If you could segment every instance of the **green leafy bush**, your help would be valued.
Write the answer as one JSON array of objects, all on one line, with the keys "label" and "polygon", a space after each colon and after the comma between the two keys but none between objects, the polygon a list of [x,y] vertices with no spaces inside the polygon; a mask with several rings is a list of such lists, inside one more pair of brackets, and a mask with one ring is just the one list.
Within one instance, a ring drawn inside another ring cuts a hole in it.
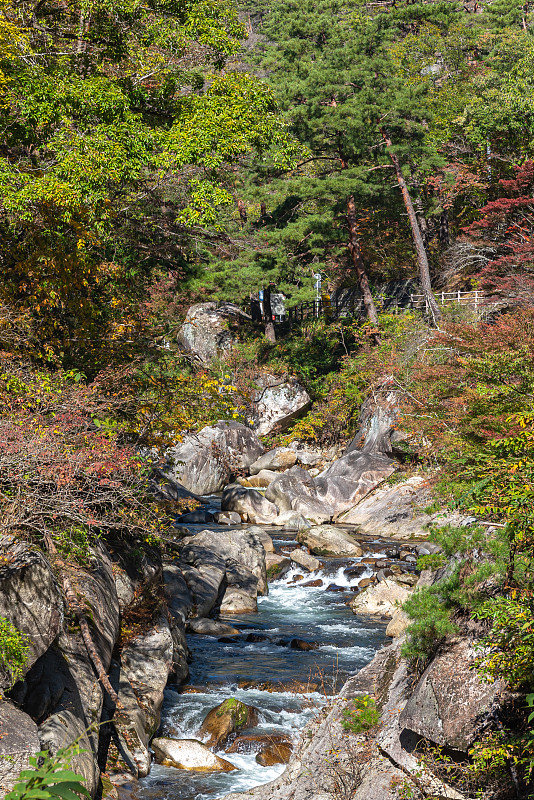
[{"label": "green leafy bush", "polygon": [[352,700],[351,704],[342,711],[342,726],[344,730],[354,733],[360,733],[369,730],[379,723],[380,715],[376,706],[375,699],[369,695],[363,695]]},{"label": "green leafy bush", "polygon": [[24,667],[27,661],[29,649],[28,636],[16,628],[10,621],[3,617],[0,617],[0,667],[10,673],[11,679],[13,684],[22,677]]},{"label": "green leafy bush", "polygon": [[442,553],[432,553],[434,554],[420,556],[417,561],[417,569],[421,571],[429,569],[432,570],[436,570],[442,567],[446,564],[447,560],[446,556]]},{"label": "green leafy bush", "polygon": [[505,677],[510,686],[514,688],[530,688],[534,683],[534,637],[533,604],[531,598],[499,597],[483,604],[475,613],[476,618],[491,621],[492,625],[490,633],[481,640],[480,645],[482,652],[476,663],[480,673],[490,680],[494,680]]},{"label": "green leafy bush", "polygon": [[5,796],[5,800],[49,800],[53,798],[61,798],[61,800],[80,800],[80,797],[91,797],[88,791],[83,784],[85,780],[82,776],[75,773],[70,769],[70,762],[73,754],[80,751],[73,747],[60,750],[52,757],[47,751],[40,752],[28,759],[32,768],[21,771],[18,781],[12,791]]}]

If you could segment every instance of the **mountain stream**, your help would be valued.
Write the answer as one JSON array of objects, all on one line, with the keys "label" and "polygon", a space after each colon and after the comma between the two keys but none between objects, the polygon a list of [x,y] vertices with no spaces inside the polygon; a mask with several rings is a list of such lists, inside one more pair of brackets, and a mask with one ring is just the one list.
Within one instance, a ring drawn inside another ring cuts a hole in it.
[{"label": "mountain stream", "polygon": [[[162,715],[161,735],[181,739],[198,737],[198,730],[206,714],[225,699],[233,697],[259,709],[259,724],[246,734],[285,734],[296,739],[301,729],[327,700],[327,696],[339,691],[346,678],[365,666],[384,642],[385,621],[355,616],[347,604],[360,580],[372,574],[369,564],[358,576],[347,576],[346,570],[357,565],[367,556],[380,557],[381,542],[368,542],[369,551],[360,558],[341,559],[321,558],[323,568],[296,581],[294,576],[303,575],[302,568],[293,569],[269,585],[269,595],[258,599],[258,613],[220,619],[242,630],[242,636],[216,638],[190,634],[188,641],[192,656],[190,685],[167,688]],[[219,755],[239,768],[229,773],[195,773],[154,764],[148,777],[140,781],[132,795],[138,800],[213,800],[234,791],[242,791],[274,779],[285,769],[285,765],[261,766],[256,760],[260,744],[250,752],[230,753],[220,751]],[[293,534],[276,531],[272,534],[276,551],[287,552],[296,545]],[[313,644],[314,649],[307,651],[291,648],[291,639],[300,639]]]}]

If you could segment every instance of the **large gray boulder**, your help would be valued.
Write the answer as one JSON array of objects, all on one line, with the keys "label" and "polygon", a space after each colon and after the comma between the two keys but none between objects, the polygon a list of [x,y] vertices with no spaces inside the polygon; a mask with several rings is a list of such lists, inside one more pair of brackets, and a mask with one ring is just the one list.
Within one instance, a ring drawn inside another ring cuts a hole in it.
[{"label": "large gray boulder", "polygon": [[355,506],[340,514],[336,521],[357,525],[361,532],[370,535],[377,535],[401,540],[428,536],[430,524],[440,527],[446,525],[460,526],[466,518],[457,512],[448,512],[444,514],[442,510],[430,515],[422,510],[432,503],[432,496],[428,484],[428,477],[424,475],[414,475],[409,478],[392,486],[380,485]]},{"label": "large gray boulder", "polygon": [[397,469],[397,465],[387,457],[358,451],[352,451],[338,459],[314,480],[318,497],[326,504],[335,509],[335,517],[345,510],[358,503]]},{"label": "large gray boulder", "polygon": [[335,509],[319,497],[315,480],[301,467],[294,466],[269,485],[265,493],[265,498],[277,506],[281,514],[285,512],[295,512],[317,524],[330,520]]},{"label": "large gray boulder", "polygon": [[252,593],[236,586],[228,586],[225,592],[220,608],[220,614],[224,615],[253,613],[257,612],[257,599]]},{"label": "large gray boulder", "polygon": [[278,514],[278,507],[265,496],[253,488],[244,487],[237,483],[226,486],[222,494],[221,507],[223,511],[233,511],[239,513],[242,519],[255,524],[271,524]]},{"label": "large gray boulder", "polygon": [[262,375],[257,380],[258,388],[255,392],[251,415],[255,430],[261,436],[269,434],[276,428],[283,430],[287,429],[297,417],[301,415],[310,407],[311,399],[304,387],[293,378],[287,379],[269,375]]},{"label": "large gray boulder", "polygon": [[0,700],[0,793],[2,797],[12,789],[18,778],[19,772],[29,767],[29,757],[34,755],[41,749],[37,726],[35,722],[28,715],[17,709],[12,705],[4,700]]},{"label": "large gray boulder", "polygon": [[196,616],[204,617],[210,614],[217,602],[225,574],[225,560],[213,554],[208,556],[209,563],[204,564],[202,552],[188,553],[187,557],[191,560],[191,564],[181,563],[181,570],[191,595]]},{"label": "large gray boulder", "polygon": [[[0,566],[0,616],[6,618],[19,630],[27,634],[29,653],[24,669],[26,673],[40,656],[47,650],[58,635],[63,621],[63,603],[59,587],[51,568],[44,556],[29,543],[6,536],[0,536],[0,550],[3,556]],[[3,674],[0,670],[0,687],[6,688],[12,683],[10,674]]]},{"label": "large gray boulder", "polygon": [[308,572],[313,572],[319,569],[322,563],[316,558],[305,551],[297,548],[291,552],[290,557],[291,561],[300,566]]},{"label": "large gray boulder", "polygon": [[126,679],[134,691],[140,706],[144,710],[145,730],[149,737],[155,733],[159,726],[164,689],[173,670],[173,654],[174,646],[172,634],[166,614],[162,614],[155,625],[147,633],[137,636],[124,647],[121,654],[121,676]]},{"label": "large gray boulder", "polygon": [[502,682],[490,683],[481,681],[473,665],[477,654],[471,642],[464,638],[448,642],[425,670],[400,716],[400,724],[406,728],[438,745],[465,752],[490,724],[499,704],[498,699],[504,688]]},{"label": "large gray boulder", "polygon": [[161,737],[153,740],[152,744],[157,762],[164,765],[195,772],[229,772],[237,769],[234,765],[211,752],[204,744],[196,740],[178,740]]},{"label": "large gray boulder", "polygon": [[177,335],[177,341],[182,350],[191,355],[201,362],[207,364],[217,357],[222,357],[231,350],[233,343],[233,337],[229,327],[229,319],[238,318],[244,314],[238,307],[230,304],[219,306],[214,302],[198,303],[189,308],[184,322]]},{"label": "large gray boulder", "polygon": [[397,391],[385,391],[385,394],[370,397],[362,406],[359,419],[359,430],[347,448],[346,454],[356,450],[368,453],[380,453],[388,455],[392,453],[392,441],[395,437],[396,425],[399,415],[399,397]]},{"label": "large gray boulder", "polygon": [[188,625],[189,630],[196,634],[215,637],[240,635],[240,630],[226,623],[211,619],[204,618],[191,619]]},{"label": "large gray boulder", "polygon": [[[252,531],[244,529],[217,531],[206,530],[184,540],[180,555],[181,560],[198,567],[202,565],[209,565],[223,570],[228,580],[230,569],[238,565],[246,569],[256,579],[257,593],[261,595],[268,593],[265,560],[265,551],[261,539]],[[198,613],[197,616],[204,616],[208,615]],[[236,579],[235,586],[240,582]]]},{"label": "large gray boulder", "polygon": [[386,616],[392,618],[396,612],[400,610],[403,603],[409,598],[412,593],[412,589],[405,585],[398,583],[393,578],[388,578],[374,585],[369,586],[357,595],[351,603],[350,606],[354,614],[364,614]]},{"label": "large gray boulder", "polygon": [[318,525],[298,533],[297,540],[309,548],[311,552],[317,555],[337,557],[359,557],[364,553],[357,540],[344,530],[332,525]]},{"label": "large gray boulder", "polygon": [[246,469],[263,453],[264,449],[255,432],[235,421],[221,421],[213,426],[207,426],[197,433],[188,433],[180,443],[169,449],[167,456],[169,464],[167,470],[171,476],[188,490],[198,495],[206,495],[220,491],[228,484],[233,474]]},{"label": "large gray boulder", "polygon": [[269,451],[260,456],[253,464],[251,464],[249,470],[251,475],[260,474],[262,470],[275,471],[288,469],[295,465],[297,459],[297,455],[292,449],[279,447]]}]

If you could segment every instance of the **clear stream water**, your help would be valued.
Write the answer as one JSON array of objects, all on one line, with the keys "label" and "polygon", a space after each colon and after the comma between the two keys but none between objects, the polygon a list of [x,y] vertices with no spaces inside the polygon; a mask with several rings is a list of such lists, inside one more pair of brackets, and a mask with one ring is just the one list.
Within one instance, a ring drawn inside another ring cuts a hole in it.
[{"label": "clear stream water", "polygon": [[[246,733],[284,733],[296,738],[303,727],[325,701],[325,691],[329,694],[339,689],[348,675],[356,672],[369,661],[384,642],[385,623],[371,621],[354,615],[347,604],[359,580],[371,571],[350,579],[344,573],[345,567],[359,563],[360,559],[323,559],[324,567],[316,573],[306,574],[302,583],[321,579],[321,586],[305,587],[291,580],[304,571],[295,569],[269,585],[269,595],[259,599],[257,614],[234,616],[225,620],[244,632],[237,641],[220,641],[212,637],[189,635],[188,641],[192,654],[190,692],[167,688],[162,717],[161,735],[177,738],[198,738],[198,730],[207,713],[226,698],[235,697],[259,709],[259,725]],[[234,791],[242,791],[272,780],[284,770],[285,766],[262,767],[256,761],[257,751],[246,754],[228,754],[221,751],[220,755],[239,768],[231,773],[195,773],[154,765],[149,776],[140,782],[133,795],[140,800],[211,800]],[[249,685],[262,682],[289,683],[296,680],[318,685],[319,691],[309,684],[306,692],[271,692]],[[292,649],[280,642],[294,637],[317,643],[320,648],[310,651]],[[284,534],[276,531],[274,541],[276,549],[292,544],[294,534]],[[266,637],[265,641],[246,642],[245,637],[250,634]],[[332,583],[346,591],[326,590]],[[372,543],[373,556],[377,557],[378,543]]]}]

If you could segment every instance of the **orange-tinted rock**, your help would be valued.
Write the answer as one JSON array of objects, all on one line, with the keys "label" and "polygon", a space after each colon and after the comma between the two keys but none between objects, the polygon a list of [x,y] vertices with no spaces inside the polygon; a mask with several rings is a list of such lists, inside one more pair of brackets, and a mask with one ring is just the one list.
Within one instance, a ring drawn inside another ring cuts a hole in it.
[{"label": "orange-tinted rock", "polygon": [[266,746],[260,751],[256,757],[256,761],[262,766],[267,767],[279,764],[286,764],[289,762],[292,750],[292,746],[290,742],[286,741],[287,742],[274,743]]},{"label": "orange-tinted rock", "polygon": [[231,754],[237,753],[240,754],[247,754],[253,752],[260,751],[267,747],[274,745],[291,744],[287,736],[280,734],[240,734],[225,749],[226,753]]},{"label": "orange-tinted rock", "polygon": [[258,722],[259,716],[257,709],[234,698],[229,698],[210,711],[205,718],[198,734],[202,737],[209,735],[209,739],[206,743],[208,747],[213,747],[223,745],[231,733],[255,726]]}]

